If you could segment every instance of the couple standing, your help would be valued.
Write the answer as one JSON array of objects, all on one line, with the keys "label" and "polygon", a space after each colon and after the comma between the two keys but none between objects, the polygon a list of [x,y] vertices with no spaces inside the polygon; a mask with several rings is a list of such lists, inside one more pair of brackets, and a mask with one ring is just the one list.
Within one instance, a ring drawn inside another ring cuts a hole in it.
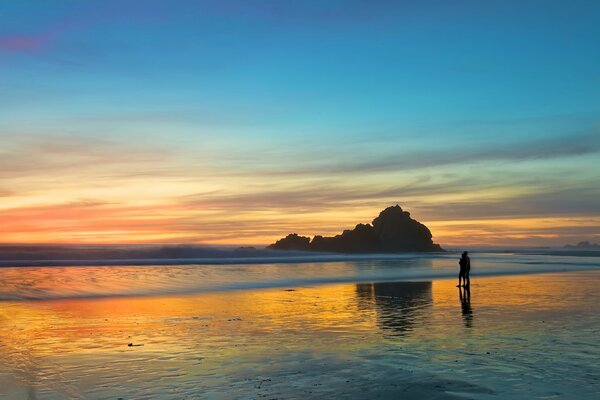
[{"label": "couple standing", "polygon": [[459,281],[457,287],[461,287],[461,279],[462,281],[462,286],[466,287],[470,287],[470,279],[469,275],[470,271],[470,259],[467,251],[464,251],[459,261],[460,268],[459,275]]}]

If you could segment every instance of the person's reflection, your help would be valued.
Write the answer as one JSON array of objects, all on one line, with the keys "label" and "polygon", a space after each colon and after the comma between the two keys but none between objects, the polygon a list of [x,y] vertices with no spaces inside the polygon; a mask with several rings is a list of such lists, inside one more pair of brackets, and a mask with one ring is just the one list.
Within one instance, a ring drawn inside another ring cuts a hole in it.
[{"label": "person's reflection", "polygon": [[459,296],[461,304],[462,312],[463,319],[465,324],[465,327],[470,328],[472,327],[473,313],[470,302],[470,298],[471,294],[469,285],[464,287],[459,287]]},{"label": "person's reflection", "polygon": [[411,332],[417,320],[427,316],[427,311],[424,312],[424,307],[430,306],[432,302],[432,286],[431,282],[386,282],[388,283],[356,284],[356,290],[360,306],[371,309],[374,305],[377,313],[378,326],[387,332],[395,336],[403,336]]}]

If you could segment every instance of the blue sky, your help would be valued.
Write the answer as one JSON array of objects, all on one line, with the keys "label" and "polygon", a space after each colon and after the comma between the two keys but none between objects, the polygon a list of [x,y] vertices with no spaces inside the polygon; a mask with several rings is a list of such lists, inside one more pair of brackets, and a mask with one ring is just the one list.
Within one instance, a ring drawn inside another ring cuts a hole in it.
[{"label": "blue sky", "polygon": [[[36,241],[52,229],[51,241],[126,241],[267,242],[293,228],[307,234],[334,231],[369,220],[390,203],[400,202],[448,242],[541,244],[598,238],[599,232],[600,152],[600,4],[594,1],[331,1],[224,1],[1,1],[0,6],[0,135],[3,141],[0,181],[4,215],[17,224],[1,241]],[[108,211],[127,210],[126,215],[99,229],[95,215]],[[60,211],[76,205],[86,208],[76,216],[64,216]],[[39,226],[32,219],[41,206],[49,219]],[[142,226],[131,222],[151,218],[157,223]],[[236,219],[249,222],[243,231],[235,227]]]}]

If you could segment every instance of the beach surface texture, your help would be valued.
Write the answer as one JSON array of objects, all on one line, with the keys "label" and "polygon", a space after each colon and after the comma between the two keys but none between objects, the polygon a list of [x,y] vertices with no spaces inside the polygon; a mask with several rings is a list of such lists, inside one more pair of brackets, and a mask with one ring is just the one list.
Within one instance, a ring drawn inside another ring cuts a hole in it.
[{"label": "beach surface texture", "polygon": [[0,267],[0,399],[256,399],[294,399],[327,398],[350,399],[596,399],[600,397],[600,383],[597,362],[600,358],[600,257],[567,254],[503,253],[472,253],[471,290],[457,289],[458,252],[428,255],[376,256],[331,260],[291,260],[280,262],[173,265]]}]

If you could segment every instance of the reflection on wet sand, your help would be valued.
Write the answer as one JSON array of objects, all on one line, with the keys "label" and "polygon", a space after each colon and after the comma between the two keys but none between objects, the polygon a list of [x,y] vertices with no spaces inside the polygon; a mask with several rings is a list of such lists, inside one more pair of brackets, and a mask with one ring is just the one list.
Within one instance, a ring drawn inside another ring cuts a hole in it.
[{"label": "reflection on wet sand", "polygon": [[470,328],[472,327],[473,316],[473,312],[471,306],[470,299],[471,301],[471,293],[470,286],[459,287],[459,296],[461,304],[463,318],[465,327]]},{"label": "reflection on wet sand", "polygon": [[[559,396],[577,398],[596,398],[598,385],[592,377],[598,353],[596,342],[598,319],[598,272],[546,275],[526,275],[477,279],[469,291],[457,290],[454,279],[430,281],[365,284],[338,284],[208,293],[184,296],[128,297],[44,301],[0,302],[0,398],[14,399],[117,398],[395,398],[456,398],[451,392],[478,394],[496,392],[499,399],[514,393],[520,398]],[[561,289],[577,286],[578,290],[564,297]],[[145,344],[137,348],[127,343]],[[564,369],[572,371],[565,377]]]},{"label": "reflection on wet sand", "polygon": [[384,283],[356,284],[357,297],[361,306],[367,309],[375,308],[379,327],[393,336],[403,336],[409,334],[412,330],[414,325],[423,322],[427,317],[428,313],[422,310],[431,306],[432,302],[432,282],[386,282]]}]

